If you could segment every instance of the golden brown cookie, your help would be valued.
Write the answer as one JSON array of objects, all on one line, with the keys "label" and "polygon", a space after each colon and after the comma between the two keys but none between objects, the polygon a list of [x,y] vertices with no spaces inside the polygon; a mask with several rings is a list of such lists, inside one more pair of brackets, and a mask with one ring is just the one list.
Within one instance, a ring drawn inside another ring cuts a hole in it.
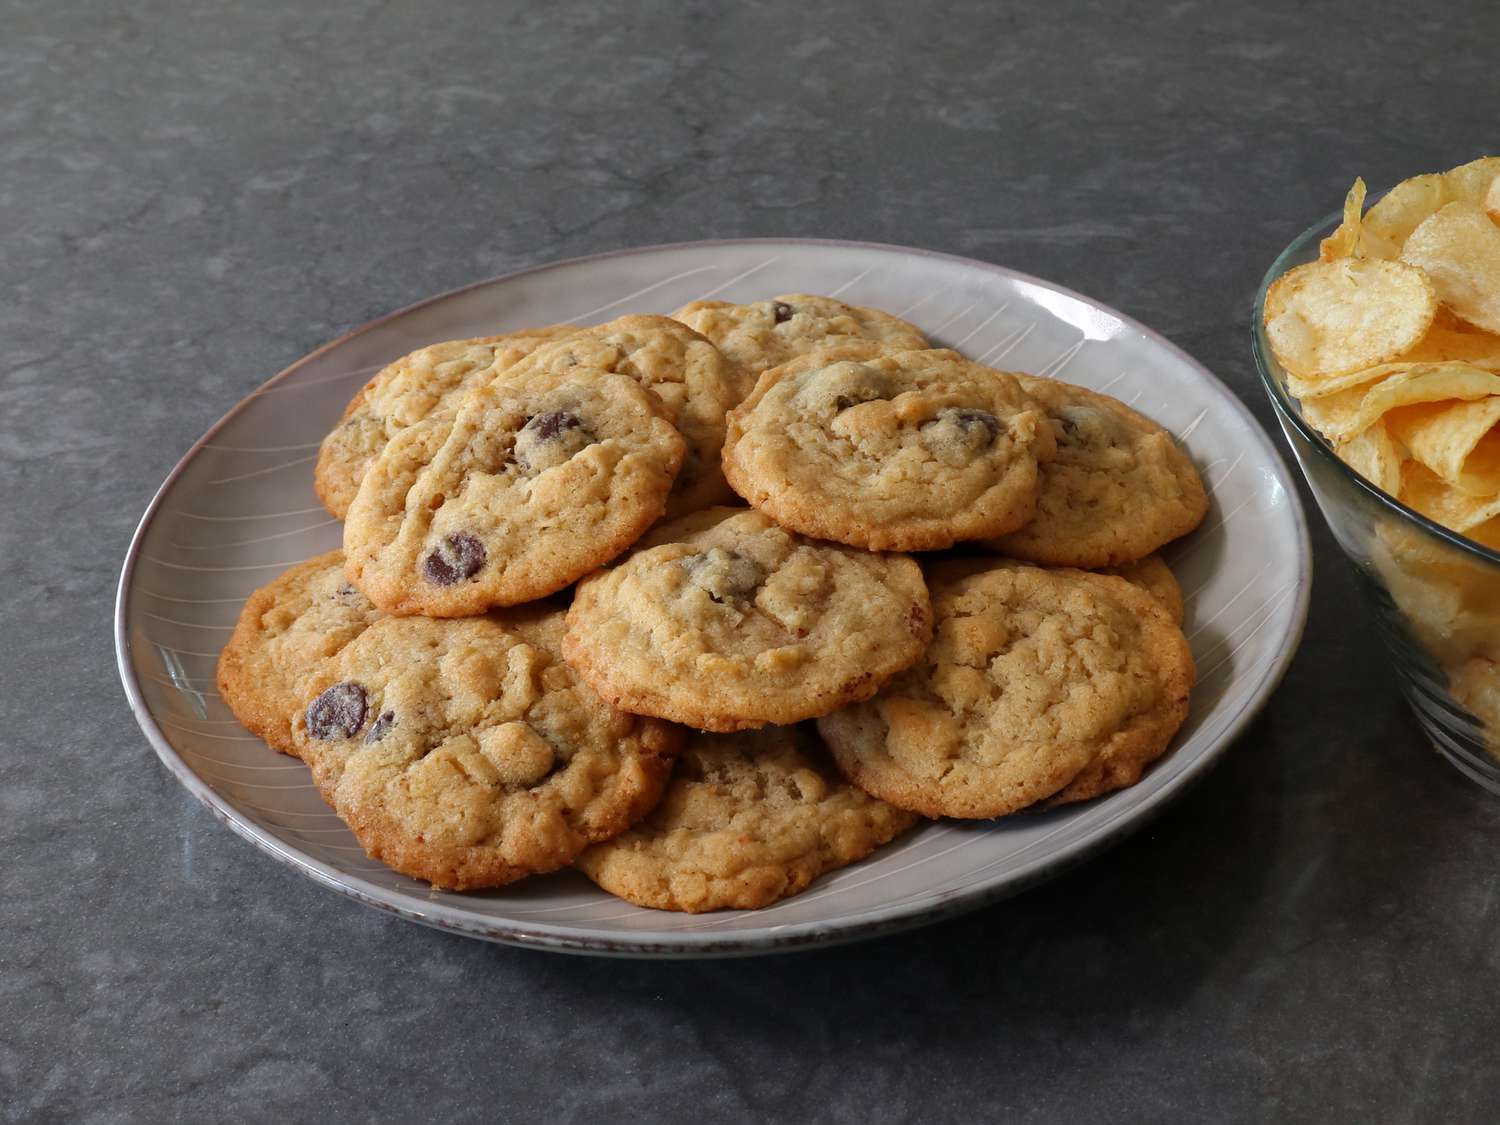
[{"label": "golden brown cookie", "polygon": [[1098,573],[1113,575],[1124,579],[1152,594],[1167,611],[1175,624],[1181,625],[1186,614],[1183,593],[1175,576],[1160,555],[1152,554],[1138,561],[1115,567],[1102,568]]},{"label": "golden brown cookie", "polygon": [[661,515],[685,448],[678,431],[663,416],[660,402],[628,377],[577,365],[556,373],[532,369],[491,383],[471,393],[453,419],[430,419],[404,430],[389,443],[367,473],[344,527],[346,566],[351,580],[378,606],[390,613],[461,617],[542,597],[566,586],[624,550]]},{"label": "golden brown cookie", "polygon": [[307,684],[291,724],[297,752],[310,766],[318,789],[370,854],[402,873],[454,891],[496,886],[568,865],[587,845],[616,836],[655,805],[666,783],[681,736],[668,725],[616,712],[578,681],[558,653],[563,616],[545,605],[490,617],[462,619],[385,618],[324,664]]},{"label": "golden brown cookie", "polygon": [[658,399],[668,420],[678,427],[686,443],[686,452],[666,508],[667,519],[731,500],[733,495],[723,477],[720,461],[727,410],[741,398],[742,373],[715,346],[679,321],[663,316],[630,315],[584,330],[537,351],[503,374],[508,379],[538,372],[561,373],[578,367],[627,375]]},{"label": "golden brown cookie", "polygon": [[1099,568],[1136,561],[1196,527],[1207,511],[1208,499],[1196,469],[1165,429],[1112,397],[1051,379],[1018,375],[1023,390],[1047,409],[1056,437],[1056,455],[1042,468],[1040,496],[1035,516],[1022,527],[986,544],[1001,554],[1045,565]]},{"label": "golden brown cookie", "polygon": [[563,652],[582,678],[616,706],[710,730],[725,731],[796,722],[873,694],[886,679],[918,659],[930,636],[930,607],[919,567],[910,557],[875,554],[808,540],[781,528],[760,512],[719,508],[716,519],[701,513],[653,535],[657,545],[634,552],[622,562],[579,583],[570,611]]},{"label": "golden brown cookie", "polygon": [[691,733],[662,800],[648,816],[625,833],[585,851],[575,864],[605,890],[638,906],[690,912],[759,908],[801,892],[819,875],[859,861],[916,823],[916,816],[870,797],[845,781],[807,734],[793,727],[769,727],[756,731],[727,734]]},{"label": "golden brown cookie", "polygon": [[302,684],[327,660],[383,615],[348,581],[343,568],[343,551],[334,550],[296,565],[253,593],[244,606],[235,629],[217,660],[217,684],[220,695],[242,725],[280,752],[294,754],[288,716],[300,700]]},{"label": "golden brown cookie", "polygon": [[946,547],[961,540],[991,537],[1022,526],[1036,512],[1041,466],[1053,456],[1054,436],[1045,411],[1023,391],[1015,376],[976,364],[949,350],[910,351],[871,358],[852,358],[834,349],[804,357],[763,373],[753,393],[730,414],[724,453],[725,475],[739,495],[783,525],[809,535],[876,550],[925,550]]},{"label": "golden brown cookie", "polygon": [[1147,764],[1162,753],[1186,716],[1195,667],[1185,639],[1155,598],[1122,579],[1074,570],[1051,571],[1024,565],[961,560],[928,568],[935,619],[934,641],[921,662],[893,679],[876,697],[819,719],[818,727],[844,774],[868,793],[925,815],[982,818],[1010,813],[1042,800],[1076,801],[1133,783]]},{"label": "golden brown cookie", "polygon": [[517,333],[437,343],[408,354],[381,369],[350,401],[338,425],[323,441],[314,475],[316,493],[331,514],[344,519],[368,467],[396,433],[428,417],[451,415],[464,395],[543,345],[579,331],[575,326],[560,325],[521,331]]},{"label": "golden brown cookie", "polygon": [[833,298],[804,294],[790,294],[741,305],[712,300],[694,301],[672,315],[704,335],[751,377],[740,396],[747,394],[759,373],[813,352],[841,345],[863,343],[873,345],[875,350],[889,352],[929,348],[927,340],[916,327],[879,310],[848,305]]}]

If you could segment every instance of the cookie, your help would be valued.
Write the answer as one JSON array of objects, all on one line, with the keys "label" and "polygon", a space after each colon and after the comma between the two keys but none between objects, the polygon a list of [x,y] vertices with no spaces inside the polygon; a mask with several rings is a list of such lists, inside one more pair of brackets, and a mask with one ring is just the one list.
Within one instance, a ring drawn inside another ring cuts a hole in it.
[{"label": "cookie", "polygon": [[744,376],[718,349],[692,329],[666,316],[631,315],[585,330],[535,352],[501,377],[513,378],[540,371],[559,373],[578,366],[628,375],[660,401],[667,419],[676,425],[686,442],[686,452],[665,512],[668,519],[730,501],[733,497],[719,465],[727,411],[744,395],[738,388]]},{"label": "cookie", "polygon": [[464,394],[549,342],[575,333],[577,327],[561,325],[524,330],[518,333],[442,342],[413,352],[384,367],[351,399],[338,425],[322,442],[314,475],[315,489],[322,503],[336,518],[344,519],[367,469],[394,434],[428,417],[453,413]]},{"label": "cookie", "polygon": [[1153,554],[1135,562],[1115,567],[1101,568],[1098,573],[1113,575],[1124,579],[1152,594],[1168,613],[1174,623],[1180,626],[1184,620],[1185,610],[1184,597],[1180,586],[1171,570],[1159,555]]},{"label": "cookie", "polygon": [[926,550],[946,547],[959,540],[989,538],[1024,525],[1036,510],[1043,464],[1053,456],[1054,438],[1045,410],[1024,393],[1016,377],[972,362],[950,350],[909,351],[870,359],[849,358],[835,349],[801,358],[764,373],[750,397],[730,414],[724,453],[725,475],[739,495],[783,525],[803,533],[874,550]]},{"label": "cookie", "polygon": [[1025,526],[986,544],[1001,554],[1049,566],[1100,568],[1136,561],[1197,527],[1208,509],[1208,499],[1193,463],[1162,427],[1111,397],[1055,380],[1020,375],[1022,388],[1049,411],[1056,437],[1056,456],[1043,468],[1040,498],[1035,516]]},{"label": "cookie", "polygon": [[725,731],[796,722],[872,695],[885,680],[918,659],[931,634],[930,606],[919,567],[909,557],[874,554],[807,540],[782,528],[760,512],[722,508],[652,534],[658,543],[579,583],[569,612],[563,652],[569,662],[598,693],[624,710],[675,720],[701,729]]},{"label": "cookie", "polygon": [[294,753],[288,716],[297,705],[303,684],[320,666],[383,615],[345,578],[342,551],[335,550],[298,564],[252,594],[242,609],[237,625],[219,657],[216,676],[219,693],[240,723],[279,752]]},{"label": "cookie", "polygon": [[1152,596],[1119,577],[961,559],[928,568],[936,623],[934,640],[920,664],[897,676],[874,698],[819,719],[818,727],[844,774],[867,793],[925,815],[983,819],[1006,814],[1043,800],[1076,801],[1135,782],[1147,763],[1160,756],[1185,718],[1195,670],[1184,636]]},{"label": "cookie", "polygon": [[497,886],[568,865],[585,847],[616,835],[649,811],[665,787],[681,735],[666,724],[619,713],[580,683],[558,655],[562,613],[545,605],[494,616],[463,619],[383,618],[325,664],[308,683],[292,720],[293,741],[324,798],[347,824],[370,856],[436,887],[457,890]]},{"label": "cookie", "polygon": [[646,818],[622,834],[586,850],[575,864],[603,889],[638,906],[695,913],[728,909],[756,909],[801,892],[819,875],[855,863],[917,823],[915,815],[868,796],[845,781],[820,750],[798,728],[770,727],[756,731],[727,734],[694,733],[688,737],[662,800]]},{"label": "cookie", "polygon": [[752,377],[797,358],[826,348],[853,343],[867,343],[889,352],[929,348],[927,340],[917,328],[889,314],[876,310],[848,305],[833,298],[803,294],[790,294],[742,305],[710,300],[694,301],[672,315],[702,334]]},{"label": "cookie", "polygon": [[391,440],[367,473],[344,527],[346,567],[351,580],[378,606],[390,613],[458,617],[540,598],[562,588],[620,553],[660,516],[684,452],[683,439],[663,415],[660,402],[627,376],[579,366],[557,373],[534,371],[493,382],[471,393],[453,419],[431,419],[406,429]]}]

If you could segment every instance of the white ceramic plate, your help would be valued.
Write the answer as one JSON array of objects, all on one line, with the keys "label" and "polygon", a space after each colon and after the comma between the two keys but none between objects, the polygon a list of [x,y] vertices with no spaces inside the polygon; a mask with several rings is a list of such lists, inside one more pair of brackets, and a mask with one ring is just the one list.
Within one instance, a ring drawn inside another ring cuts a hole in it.
[{"label": "white ceramic plate", "polygon": [[[161,759],[190,792],[254,845],[341,893],[413,920],[477,937],[551,949],[645,956],[704,956],[768,952],[859,938],[921,924],[1011,894],[1067,867],[1137,826],[1200,775],[1265,703],[1293,655],[1306,614],[1311,572],[1307,530],[1295,490],[1265,434],[1235,397],[1194,360],[1128,317],[1057,286],[989,264],[898,247],[826,241],[748,240],[644,248],[541,267],[436,297],[363,327],[301,360],[233,408],[175,467],[144,514],[122,571],[115,618],[119,667],[134,713]],[[985,822],[928,824],[863,863],[818,880],[807,892],[762,911],[688,915],[639,909],[608,896],[571,871],[484,893],[438,893],[371,860],[319,798],[303,765],[276,753],[238,727],[213,687],[216,659],[248,594],[290,565],[340,544],[340,526],[321,509],[311,483],[318,443],[356,389],[387,361],[430,342],[562,321],[585,325],[629,312],[668,312],[697,297],[747,301],[797,291],[830,294],[905,316],[939,342],[996,366],[1057,377],[1111,393],[1163,423],[1186,445],[1210,486],[1214,506],[1200,530],[1165,551],[1187,595],[1187,629],[1200,673],[1190,715],[1172,750],[1134,788],[1066,810]]]}]

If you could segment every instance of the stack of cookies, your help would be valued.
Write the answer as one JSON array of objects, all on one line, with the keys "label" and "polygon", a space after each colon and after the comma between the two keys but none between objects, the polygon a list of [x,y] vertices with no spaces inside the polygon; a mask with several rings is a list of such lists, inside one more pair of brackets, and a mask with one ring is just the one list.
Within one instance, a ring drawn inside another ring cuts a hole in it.
[{"label": "stack of cookies", "polygon": [[930,343],[901,319],[820,296],[789,295],[742,306],[700,300],[673,314],[435,344],[388,365],[358,393],[321,449],[315,480],[320,499],[344,524],[344,548],[296,566],[250,597],[218,667],[220,693],[249,730],[308,764],[319,790],[373,858],[443,889],[477,890],[574,865],[605,889],[641,906],[690,911],[762,907],[801,890],[820,874],[856,862],[927,817],[987,818],[1091,798],[1134,783],[1184,722],[1194,675],[1176,582],[1154,551],[1199,523],[1208,501],[1194,467],[1161,427],[1109,397],[1052,380],[996,371]]}]

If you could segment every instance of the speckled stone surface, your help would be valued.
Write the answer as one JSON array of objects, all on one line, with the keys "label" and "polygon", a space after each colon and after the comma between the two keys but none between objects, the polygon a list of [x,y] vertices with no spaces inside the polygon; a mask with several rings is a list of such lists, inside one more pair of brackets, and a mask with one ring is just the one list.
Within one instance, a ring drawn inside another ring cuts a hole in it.
[{"label": "speckled stone surface", "polygon": [[169,778],[134,725],[116,678],[109,628],[114,583],[135,520],[180,453],[242,394],[305,352],[362,321],[426,295],[516,267],[622,246],[705,237],[778,234],[865,238],[967,254],[1037,273],[1100,298],[1159,329],[1215,370],[1270,424],[1248,355],[1247,312],[1259,275],[1293,234],[1337,204],[1355,171],[1376,187],[1495,148],[1495,5],[1302,4],[555,4],[27,3],[0,1],[0,342],[0,686],[0,1118],[11,1121],[432,1119],[466,1121],[1493,1120],[1500,1111],[1492,1050],[1500,1036],[1499,805],[1426,750],[1360,611],[1350,571],[1314,512],[1318,580],[1305,645],[1278,697],[1216,771],[1146,831],[1049,885],[952,923],[860,946],[738,963],[610,963],[488,946],[412,926],[332,895],[238,841]]}]

